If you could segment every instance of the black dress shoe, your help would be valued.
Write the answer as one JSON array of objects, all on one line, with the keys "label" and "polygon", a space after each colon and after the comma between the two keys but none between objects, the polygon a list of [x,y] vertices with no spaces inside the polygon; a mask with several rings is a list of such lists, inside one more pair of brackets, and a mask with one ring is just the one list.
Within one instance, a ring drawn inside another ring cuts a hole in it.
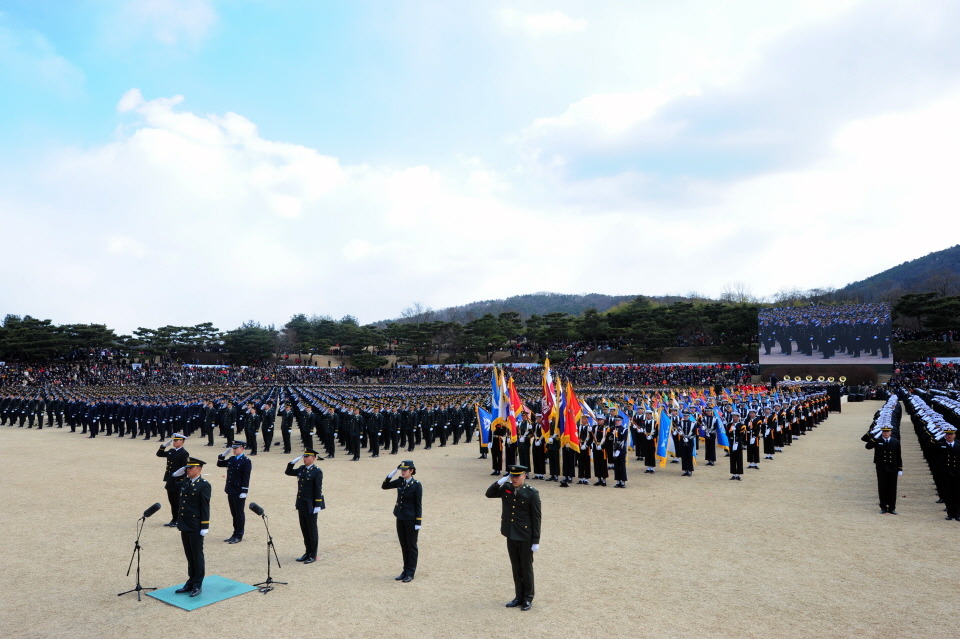
[{"label": "black dress shoe", "polygon": [[395,578],[396,581],[401,581],[405,579],[406,578],[406,574],[404,573],[402,573],[396,577]]},{"label": "black dress shoe", "polygon": [[192,597],[196,597],[200,595],[202,591],[202,589],[198,587],[196,588],[195,588],[191,591],[189,596]]},{"label": "black dress shoe", "polygon": [[234,543],[236,538],[234,536],[230,536],[232,537],[223,540],[223,542],[228,543]]},{"label": "black dress shoe", "polygon": [[403,583],[407,583],[411,582],[414,578],[414,577],[410,575],[406,575],[401,581]]},{"label": "black dress shoe", "polygon": [[302,562],[304,561],[309,557],[307,556],[309,555],[305,554],[295,560],[298,562]]},{"label": "black dress shoe", "polygon": [[228,543],[234,544],[238,543],[242,541],[242,538],[236,537],[235,537],[230,540],[228,540]]},{"label": "black dress shoe", "polygon": [[180,588],[176,590],[175,591],[176,594],[182,594],[190,592],[193,590],[192,586],[185,585],[185,586]]},{"label": "black dress shoe", "polygon": [[528,601],[524,601],[521,606],[521,611],[529,611],[532,607],[532,602]]},{"label": "black dress shoe", "polygon": [[308,557],[304,559],[302,563],[305,565],[313,563],[316,561],[314,557]]},{"label": "black dress shoe", "polygon": [[893,509],[888,509],[888,511],[886,511],[890,514],[895,515],[899,514]]},{"label": "black dress shoe", "polygon": [[177,525],[177,521],[174,520],[163,525],[166,527],[176,527]]},{"label": "black dress shoe", "polygon": [[516,598],[505,604],[505,607],[510,608],[517,607],[521,605],[521,600]]},{"label": "black dress shoe", "polygon": [[491,476],[498,475],[501,473],[498,471],[494,471],[490,473]]}]

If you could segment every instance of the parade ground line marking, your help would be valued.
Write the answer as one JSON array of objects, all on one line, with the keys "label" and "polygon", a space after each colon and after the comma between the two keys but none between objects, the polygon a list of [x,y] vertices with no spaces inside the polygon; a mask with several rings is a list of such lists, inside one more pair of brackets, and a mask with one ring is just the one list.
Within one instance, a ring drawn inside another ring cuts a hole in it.
[{"label": "parade ground line marking", "polygon": [[153,597],[163,602],[189,611],[252,591],[257,591],[256,587],[215,575],[204,578],[201,594],[196,597],[190,597],[188,593],[178,594],[174,592],[184,584],[179,584],[162,589],[147,593],[148,596]]}]

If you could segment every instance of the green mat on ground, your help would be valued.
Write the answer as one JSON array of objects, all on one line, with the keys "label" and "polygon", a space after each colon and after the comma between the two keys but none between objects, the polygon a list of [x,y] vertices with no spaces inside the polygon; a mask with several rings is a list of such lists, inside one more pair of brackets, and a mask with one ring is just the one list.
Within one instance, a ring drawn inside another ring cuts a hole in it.
[{"label": "green mat on ground", "polygon": [[189,611],[248,592],[257,591],[256,587],[215,575],[204,577],[201,594],[196,597],[190,597],[188,593],[178,594],[174,591],[184,584],[179,584],[147,593],[150,596],[169,604]]}]

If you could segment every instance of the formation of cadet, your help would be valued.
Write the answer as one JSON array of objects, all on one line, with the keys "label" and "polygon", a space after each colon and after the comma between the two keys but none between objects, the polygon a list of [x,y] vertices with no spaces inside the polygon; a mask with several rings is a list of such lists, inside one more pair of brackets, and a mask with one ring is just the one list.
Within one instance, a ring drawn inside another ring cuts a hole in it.
[{"label": "formation of cadet", "polygon": [[885,304],[853,304],[832,306],[817,306],[761,309],[759,316],[759,338],[765,355],[771,355],[771,348],[779,345],[780,355],[793,355],[794,344],[801,355],[813,356],[816,351],[822,359],[829,359],[840,353],[853,358],[864,356],[890,358],[891,322],[889,306]]},{"label": "formation of cadet", "polygon": [[93,437],[106,436],[167,440],[176,432],[192,437],[196,432],[211,447],[220,445],[219,438],[229,447],[235,439],[245,440],[250,457],[282,445],[284,455],[301,446],[322,448],[326,457],[333,457],[341,451],[357,461],[365,453],[372,457],[414,450],[472,441],[475,430],[473,407],[480,397],[480,390],[445,387],[352,387],[270,387],[235,387],[186,389],[182,387],[152,388],[150,394],[129,395],[129,389],[108,387],[11,391],[0,394],[0,423],[30,428],[54,425]]},{"label": "formation of cadet", "polygon": [[[628,480],[628,460],[631,453],[644,465],[644,474],[656,473],[656,451],[661,425],[653,410],[645,407],[639,399],[625,413],[611,407],[606,414],[602,411],[609,402],[604,396],[591,395],[586,398],[597,417],[593,424],[585,415],[577,428],[579,452],[563,442],[558,432],[544,433],[539,424],[533,424],[526,413],[518,420],[516,441],[500,423],[491,432],[491,475],[500,475],[504,468],[516,463],[532,468],[531,479],[558,483],[561,488],[575,483],[583,485],[606,486],[612,470],[614,487],[625,488]],[[826,390],[796,388],[735,404],[733,400],[708,398],[697,404],[681,393],[676,406],[662,407],[669,417],[671,446],[670,461],[681,465],[681,477],[692,477],[698,461],[714,467],[717,461],[717,430],[722,427],[729,442],[731,480],[740,480],[743,473],[743,456],[746,449],[748,468],[759,470],[762,454],[769,461],[828,417],[829,410]]]},{"label": "formation of cadet", "polygon": [[960,422],[960,402],[955,391],[918,391],[914,394],[908,394],[904,403],[905,409],[910,416],[925,460],[932,475],[938,497],[937,503],[944,503],[945,519],[960,521],[960,443],[956,443],[956,432]]}]

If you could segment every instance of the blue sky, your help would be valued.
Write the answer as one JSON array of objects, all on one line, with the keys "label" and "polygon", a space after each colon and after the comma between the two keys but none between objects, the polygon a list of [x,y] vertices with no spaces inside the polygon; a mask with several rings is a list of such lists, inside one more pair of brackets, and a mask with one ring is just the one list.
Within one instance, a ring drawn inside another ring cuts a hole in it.
[{"label": "blue sky", "polygon": [[357,316],[363,323],[394,317],[417,302],[435,308],[537,291],[708,295],[744,287],[760,298],[782,290],[838,287],[954,243],[960,86],[960,4],[946,0],[911,3],[865,0],[522,2],[271,2],[255,0],[100,0],[94,1],[0,1],[0,213],[6,268],[0,270],[0,312],[77,322],[104,323],[120,331],[210,321],[226,331],[249,319],[281,325],[294,313]]}]

